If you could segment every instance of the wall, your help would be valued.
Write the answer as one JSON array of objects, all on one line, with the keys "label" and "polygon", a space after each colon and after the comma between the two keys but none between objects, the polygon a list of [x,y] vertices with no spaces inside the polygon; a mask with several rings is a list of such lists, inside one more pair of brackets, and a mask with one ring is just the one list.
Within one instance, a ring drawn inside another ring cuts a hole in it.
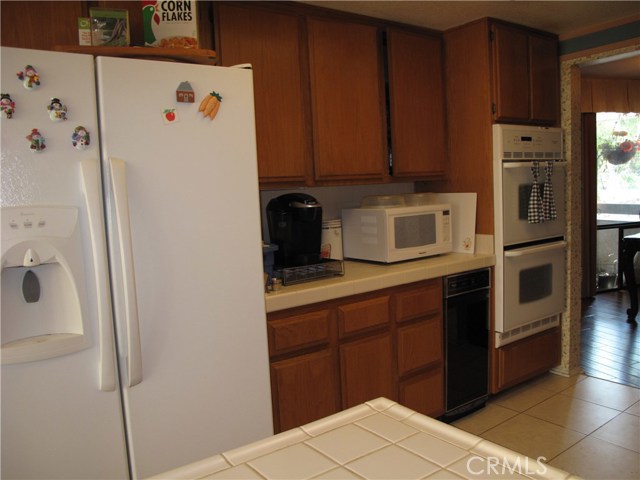
[{"label": "wall", "polygon": [[[600,59],[640,50],[640,38],[637,34],[631,37],[616,35],[622,30],[611,26],[602,30],[611,30],[610,35],[595,35],[594,31],[582,37],[600,38],[600,43],[586,43],[588,50],[574,50],[561,58],[561,124],[565,133],[565,154],[568,162],[567,171],[567,212],[568,220],[567,237],[568,245],[567,264],[568,278],[578,280],[567,282],[567,306],[562,323],[562,362],[555,371],[566,376],[580,371],[581,304],[582,252],[582,201],[583,177],[581,139],[581,66]],[[568,52],[563,47],[572,39],[561,40],[561,52]]]},{"label": "wall", "polygon": [[297,192],[305,193],[314,197],[323,207],[323,220],[341,219],[342,208],[359,207],[362,197],[370,195],[382,195],[414,193],[414,183],[398,183],[391,184],[325,187],[320,187],[289,190],[265,190],[260,192],[261,212],[263,239],[268,242],[269,238],[265,212],[267,205],[271,199],[287,193]]}]

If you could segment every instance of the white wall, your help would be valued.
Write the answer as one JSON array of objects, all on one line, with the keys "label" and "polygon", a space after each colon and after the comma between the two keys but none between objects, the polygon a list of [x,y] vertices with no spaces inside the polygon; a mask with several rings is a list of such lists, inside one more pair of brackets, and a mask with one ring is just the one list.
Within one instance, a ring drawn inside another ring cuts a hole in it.
[{"label": "white wall", "polygon": [[312,196],[323,205],[323,220],[341,219],[341,208],[359,207],[362,197],[370,195],[381,195],[414,193],[414,183],[399,183],[397,184],[368,185],[303,188],[288,190],[265,190],[260,192],[263,240],[269,242],[268,226],[267,226],[265,213],[267,205],[271,199],[287,193],[298,192],[307,194]]}]

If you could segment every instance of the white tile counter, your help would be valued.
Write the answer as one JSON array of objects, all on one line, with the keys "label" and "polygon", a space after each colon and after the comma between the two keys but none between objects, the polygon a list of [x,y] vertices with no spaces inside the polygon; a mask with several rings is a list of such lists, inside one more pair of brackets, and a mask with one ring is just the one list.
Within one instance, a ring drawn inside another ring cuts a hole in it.
[{"label": "white tile counter", "polygon": [[384,398],[379,398],[306,425],[153,477],[157,479],[350,479],[474,479],[478,478],[543,479],[577,479],[573,475],[502,447],[452,426],[425,416]]},{"label": "white tile counter", "polygon": [[495,254],[483,254],[451,253],[433,257],[387,265],[354,261],[344,261],[344,275],[283,287],[277,292],[265,294],[267,313],[367,292],[428,279],[445,276],[495,265]]}]

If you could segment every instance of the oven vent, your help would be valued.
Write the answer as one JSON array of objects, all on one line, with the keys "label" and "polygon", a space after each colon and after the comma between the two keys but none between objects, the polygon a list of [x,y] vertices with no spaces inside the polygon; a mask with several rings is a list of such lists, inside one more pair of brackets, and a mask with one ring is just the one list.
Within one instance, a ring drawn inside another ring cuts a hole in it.
[{"label": "oven vent", "polygon": [[560,314],[558,314],[518,327],[506,332],[495,332],[495,346],[498,347],[508,344],[520,339],[533,335],[537,333],[557,326],[560,322]]}]

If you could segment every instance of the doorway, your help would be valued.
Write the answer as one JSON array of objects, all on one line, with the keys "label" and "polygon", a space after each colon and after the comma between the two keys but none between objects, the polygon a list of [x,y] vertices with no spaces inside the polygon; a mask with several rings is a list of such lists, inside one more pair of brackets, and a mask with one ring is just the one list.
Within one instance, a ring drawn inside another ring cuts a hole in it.
[{"label": "doorway", "polygon": [[640,113],[598,112],[583,114],[582,120],[584,165],[586,181],[584,195],[586,240],[583,291],[585,297],[591,297],[600,292],[620,289],[624,287],[621,262],[622,238],[626,235],[640,232]]}]

